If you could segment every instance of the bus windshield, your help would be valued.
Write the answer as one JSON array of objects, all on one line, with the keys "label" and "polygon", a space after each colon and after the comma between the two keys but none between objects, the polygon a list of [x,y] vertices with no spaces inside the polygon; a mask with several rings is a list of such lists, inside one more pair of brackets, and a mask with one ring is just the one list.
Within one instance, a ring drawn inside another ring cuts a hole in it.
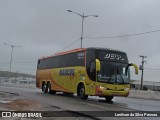
[{"label": "bus windshield", "polygon": [[128,64],[124,63],[111,62],[105,61],[101,61],[101,70],[98,75],[98,80],[99,82],[112,83],[125,84],[129,84],[129,75],[130,77],[129,73],[130,75],[129,71]]}]

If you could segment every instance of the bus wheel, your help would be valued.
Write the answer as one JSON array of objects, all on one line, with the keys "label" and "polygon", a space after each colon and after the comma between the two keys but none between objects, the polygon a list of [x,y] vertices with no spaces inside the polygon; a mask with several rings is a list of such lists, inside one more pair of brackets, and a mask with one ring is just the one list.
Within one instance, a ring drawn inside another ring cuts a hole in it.
[{"label": "bus wheel", "polygon": [[47,93],[46,84],[44,84],[46,83],[42,84],[42,91],[43,93]]},{"label": "bus wheel", "polygon": [[47,86],[47,92],[50,94],[55,94],[56,92],[52,90],[51,89],[51,83],[48,83]]},{"label": "bus wheel", "polygon": [[47,93],[51,94],[49,93],[51,93],[51,84],[49,83],[47,83]]},{"label": "bus wheel", "polygon": [[79,87],[79,97],[82,99],[87,99],[88,97],[88,95],[85,95],[85,88],[83,84]]},{"label": "bus wheel", "polygon": [[107,102],[111,102],[114,96],[106,96],[105,98]]}]

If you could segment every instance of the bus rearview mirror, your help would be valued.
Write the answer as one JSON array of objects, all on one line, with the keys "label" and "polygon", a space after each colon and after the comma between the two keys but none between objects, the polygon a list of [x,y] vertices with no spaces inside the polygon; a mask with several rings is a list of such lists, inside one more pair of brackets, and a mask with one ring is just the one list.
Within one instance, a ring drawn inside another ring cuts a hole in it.
[{"label": "bus rearview mirror", "polygon": [[130,63],[129,66],[133,66],[135,69],[135,74],[138,74],[138,66],[136,64]]},{"label": "bus rearview mirror", "polygon": [[97,59],[95,60],[96,64],[96,71],[99,72],[100,72],[101,68],[100,61]]}]

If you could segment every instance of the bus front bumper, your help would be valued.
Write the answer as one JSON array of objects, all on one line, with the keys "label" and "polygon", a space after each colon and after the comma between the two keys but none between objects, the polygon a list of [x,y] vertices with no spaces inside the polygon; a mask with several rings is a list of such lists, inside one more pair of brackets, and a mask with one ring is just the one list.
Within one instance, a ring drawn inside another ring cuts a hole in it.
[{"label": "bus front bumper", "polygon": [[126,89],[122,90],[106,90],[101,88],[97,88],[99,89],[96,89],[96,96],[103,96],[101,97],[106,96],[122,96],[127,97],[129,94],[129,89],[125,90]]}]

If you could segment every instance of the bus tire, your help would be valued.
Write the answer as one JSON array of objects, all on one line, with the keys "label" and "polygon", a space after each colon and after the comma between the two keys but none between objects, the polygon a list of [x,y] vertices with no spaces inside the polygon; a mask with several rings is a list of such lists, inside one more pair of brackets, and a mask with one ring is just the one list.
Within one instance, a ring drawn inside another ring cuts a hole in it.
[{"label": "bus tire", "polygon": [[81,84],[78,91],[78,94],[81,99],[87,99],[88,97],[88,95],[85,95],[85,88],[83,84]]},{"label": "bus tire", "polygon": [[49,83],[47,83],[47,93],[51,94],[51,84]]},{"label": "bus tire", "polygon": [[114,96],[105,96],[105,98],[107,102],[111,102]]},{"label": "bus tire", "polygon": [[47,85],[47,93],[51,94],[55,94],[56,92],[51,89],[51,85],[50,81]]},{"label": "bus tire", "polygon": [[47,93],[47,87],[45,83],[43,83],[42,86],[42,91],[43,93]]}]

